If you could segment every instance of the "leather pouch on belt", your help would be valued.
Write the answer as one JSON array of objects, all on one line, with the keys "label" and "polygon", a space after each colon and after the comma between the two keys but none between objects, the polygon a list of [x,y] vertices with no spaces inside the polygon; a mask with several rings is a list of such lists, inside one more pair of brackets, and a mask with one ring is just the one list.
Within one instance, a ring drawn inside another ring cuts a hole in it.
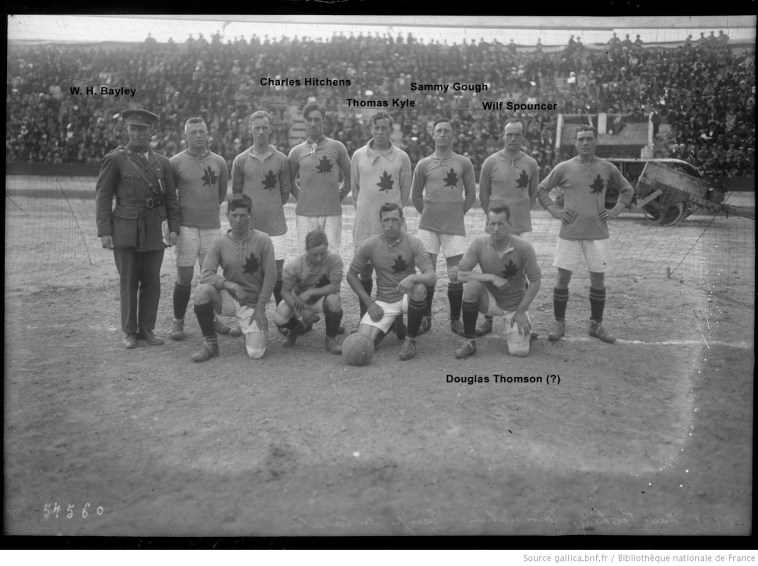
[{"label": "leather pouch on belt", "polygon": [[114,209],[112,215],[112,235],[114,247],[138,247],[138,228],[140,209],[139,207],[117,205]]}]

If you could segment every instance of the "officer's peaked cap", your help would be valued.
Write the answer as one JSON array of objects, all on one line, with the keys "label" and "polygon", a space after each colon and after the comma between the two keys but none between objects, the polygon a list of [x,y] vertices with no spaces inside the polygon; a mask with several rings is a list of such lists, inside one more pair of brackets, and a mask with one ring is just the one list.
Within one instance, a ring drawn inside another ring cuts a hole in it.
[{"label": "officer's peaked cap", "polygon": [[158,116],[144,109],[129,109],[123,111],[121,115],[124,120],[126,125],[134,125],[151,127],[159,120]]}]

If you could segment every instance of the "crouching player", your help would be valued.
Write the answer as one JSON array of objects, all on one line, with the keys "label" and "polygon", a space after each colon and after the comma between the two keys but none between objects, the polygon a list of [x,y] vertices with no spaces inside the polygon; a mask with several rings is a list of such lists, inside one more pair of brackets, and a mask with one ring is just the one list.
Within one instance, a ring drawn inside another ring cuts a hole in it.
[{"label": "crouching player", "polygon": [[323,313],[325,317],[326,332],[325,349],[334,354],[341,354],[341,348],[336,339],[343,314],[339,295],[343,272],[343,263],[339,254],[327,251],[329,244],[326,233],[318,228],[308,233],[305,239],[306,252],[287,265],[283,275],[282,299],[277,309],[274,320],[280,330],[289,329],[283,345],[287,347],[294,346],[298,335],[306,331],[309,324],[318,320],[318,314]]},{"label": "crouching player", "polygon": [[[464,282],[462,316],[466,341],[455,352],[456,358],[466,358],[476,353],[476,325],[478,314],[504,316],[506,323],[506,337],[510,355],[525,356],[529,354],[531,334],[531,321],[527,310],[540,288],[541,272],[531,243],[511,233],[510,210],[504,203],[493,202],[488,210],[486,231],[490,235],[477,238],[469,246],[459,266],[459,279]],[[478,263],[483,273],[472,272]]]},{"label": "crouching player", "polygon": [[[359,325],[358,332],[368,336],[376,345],[392,328],[403,343],[398,355],[400,360],[409,360],[416,357],[416,340],[426,304],[427,287],[436,285],[436,274],[430,259],[420,239],[402,231],[404,221],[403,210],[397,203],[386,203],[379,208],[382,234],[369,237],[357,249],[347,276],[347,281],[353,290],[368,308]],[[374,266],[377,278],[376,302],[372,299],[363,286],[359,277],[369,262]],[[402,314],[408,312],[408,327],[402,322]],[[417,266],[421,274],[416,273]]]},{"label": "crouching player", "polygon": [[[227,216],[232,230],[214,240],[209,247],[204,260],[201,278],[195,293],[195,313],[204,337],[202,349],[192,356],[194,362],[203,362],[220,354],[213,322],[214,311],[224,316],[235,317],[245,338],[246,348],[249,357],[255,359],[261,358],[266,350],[268,323],[265,310],[276,282],[276,267],[272,241],[266,233],[256,230],[252,226],[252,199],[245,194],[236,194],[229,201]],[[223,271],[223,276],[217,274],[219,266]]]}]

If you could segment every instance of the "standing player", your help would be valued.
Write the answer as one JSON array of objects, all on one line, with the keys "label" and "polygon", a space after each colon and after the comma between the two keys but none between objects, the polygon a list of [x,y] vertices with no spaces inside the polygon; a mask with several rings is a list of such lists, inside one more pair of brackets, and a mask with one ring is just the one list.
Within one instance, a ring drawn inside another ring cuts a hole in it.
[{"label": "standing player", "polygon": [[[525,356],[529,353],[531,337],[531,322],[527,310],[540,289],[541,274],[534,249],[528,241],[514,234],[511,222],[511,212],[507,204],[493,201],[487,212],[487,236],[479,237],[472,242],[459,266],[459,279],[465,283],[462,310],[466,341],[455,353],[457,358],[466,358],[476,353],[475,330],[478,312],[491,316],[497,315],[505,317],[507,342],[510,355]],[[478,264],[482,273],[472,271]]]},{"label": "standing player", "polygon": [[[177,279],[174,287],[173,298],[174,320],[170,338],[181,341],[184,337],[184,319],[190,296],[195,263],[202,267],[204,257],[211,242],[220,235],[220,205],[226,197],[228,181],[227,167],[224,158],[208,150],[208,129],[202,117],[193,117],[185,122],[185,135],[188,145],[187,149],[172,157],[170,161],[177,189],[180,212],[180,230],[176,250]],[[230,334],[230,328],[214,318],[214,327],[218,334]]]},{"label": "standing player", "polygon": [[[616,340],[602,325],[606,294],[604,275],[609,266],[611,254],[607,221],[615,217],[630,203],[634,193],[633,188],[614,165],[596,156],[597,134],[592,126],[582,126],[576,132],[576,145],[579,155],[557,165],[539,185],[538,196],[541,205],[554,217],[562,221],[553,263],[558,269],[557,281],[554,292],[555,329],[548,334],[550,341],[558,341],[565,333],[565,313],[569,295],[568,288],[573,271],[587,265],[590,273],[590,289],[589,296],[591,312],[588,334],[610,344]],[[619,190],[619,196],[616,205],[609,211],[605,209],[605,193],[610,186]],[[560,211],[549,195],[550,190],[557,187],[564,192],[564,209]]]},{"label": "standing player", "polygon": [[[204,336],[202,349],[192,356],[194,362],[203,362],[220,354],[213,322],[213,312],[227,316],[235,316],[244,336],[248,355],[253,359],[261,358],[266,350],[268,323],[266,316],[266,306],[271,296],[276,278],[273,245],[268,235],[252,228],[252,201],[248,195],[240,194],[233,196],[229,202],[227,215],[231,228],[226,234],[215,239],[208,249],[203,265],[202,276],[195,293],[195,313]],[[217,274],[219,266],[223,271],[223,276]]]},{"label": "standing player", "polygon": [[[394,145],[390,138],[393,128],[392,116],[384,112],[379,112],[371,118],[371,130],[372,138],[367,144],[354,152],[351,165],[351,181],[353,205],[355,209],[355,218],[353,234],[353,242],[356,249],[366,238],[383,233],[378,211],[380,207],[389,202],[397,203],[402,208],[406,207],[410,194],[412,175],[410,159],[406,152]],[[359,277],[361,284],[370,297],[372,290],[372,265],[368,263]],[[367,306],[361,299],[360,304],[360,318],[366,314]]]},{"label": "standing player", "polygon": [[[367,312],[360,321],[358,332],[368,336],[376,345],[392,327],[399,339],[404,341],[398,355],[400,360],[409,360],[416,357],[416,341],[424,311],[428,288],[436,284],[436,273],[420,239],[403,232],[404,217],[402,208],[396,203],[389,203],[380,207],[379,214],[382,225],[382,234],[367,238],[356,251],[347,275],[347,281],[353,290],[367,306]],[[372,300],[362,285],[358,277],[369,261],[375,267],[377,279],[377,289],[376,300]],[[402,317],[405,312],[409,313],[407,327],[396,322],[398,316]],[[417,266],[421,274],[416,273]]]},{"label": "standing player", "polygon": [[[176,244],[179,227],[179,210],[169,159],[150,150],[149,143],[152,125],[159,119],[157,115],[142,109],[130,109],[122,112],[129,140],[126,146],[120,146],[103,157],[96,187],[96,216],[97,230],[103,248],[113,250],[115,262],[120,278],[120,299],[122,331],[126,334],[122,344],[129,349],[136,348],[138,335],[151,345],[162,345],[165,341],[154,334],[154,330],[160,296],[160,273],[165,247],[161,225],[166,218],[170,232],[169,245]],[[115,196],[117,202],[114,209],[113,202]]]},{"label": "standing player", "polygon": [[[507,120],[504,130],[505,148],[489,157],[483,163],[480,176],[479,200],[486,214],[489,209],[489,202],[496,200],[507,204],[510,211],[510,232],[518,236],[531,231],[531,209],[536,201],[539,178],[539,167],[536,160],[524,153],[521,149],[523,141],[523,125],[518,118]],[[483,323],[476,330],[476,336],[483,336],[491,332],[493,327],[493,318],[487,314]]]},{"label": "standing player", "polygon": [[[326,232],[332,251],[338,254],[341,240],[342,220],[341,202],[350,191],[350,171],[351,165],[347,150],[341,142],[327,137],[323,134],[325,113],[317,103],[310,103],[305,106],[303,113],[307,128],[307,139],[289,152],[290,176],[292,183],[292,193],[297,200],[296,217],[299,250],[302,254],[305,250],[305,236],[312,230],[321,229]],[[343,184],[339,184],[340,172],[343,178]]]},{"label": "standing player", "polygon": [[267,111],[257,111],[250,116],[249,125],[254,141],[253,145],[235,158],[232,167],[232,194],[246,193],[253,201],[253,225],[270,236],[274,247],[277,276],[274,292],[276,306],[282,299],[282,271],[287,252],[287,242],[285,234],[288,230],[283,208],[289,197],[291,189],[289,164],[286,156],[269,144],[272,119]]},{"label": "standing player", "polygon": [[343,314],[340,299],[340,288],[343,275],[343,263],[340,255],[328,251],[328,238],[323,230],[313,230],[306,237],[306,252],[288,264],[284,274],[284,284],[282,290],[283,302],[278,305],[274,321],[280,329],[287,329],[284,346],[289,347],[294,346],[298,335],[306,332],[308,324],[316,321],[320,312],[325,314],[326,336],[325,344],[326,350],[334,354],[340,354],[342,350],[336,339]]},{"label": "standing player", "polygon": [[[414,172],[412,186],[412,202],[421,215],[418,235],[430,257],[433,266],[436,270],[437,256],[441,247],[446,259],[448,279],[448,297],[450,305],[450,321],[452,331],[460,335],[464,333],[463,326],[460,320],[463,286],[457,277],[457,267],[466,249],[464,215],[473,205],[476,199],[475,179],[473,166],[469,158],[453,152],[454,126],[449,118],[437,118],[434,123],[435,153],[418,161]],[[431,329],[431,306],[435,290],[433,286],[427,289],[427,303],[419,334]]]}]

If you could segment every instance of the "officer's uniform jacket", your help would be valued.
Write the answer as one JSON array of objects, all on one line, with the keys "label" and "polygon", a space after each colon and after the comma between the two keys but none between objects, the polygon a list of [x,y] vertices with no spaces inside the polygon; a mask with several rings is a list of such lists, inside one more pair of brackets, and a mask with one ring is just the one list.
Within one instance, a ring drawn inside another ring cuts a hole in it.
[{"label": "officer's uniform jacket", "polygon": [[[117,248],[136,248],[137,252],[157,251],[165,249],[161,227],[162,220],[167,220],[170,232],[179,233],[179,210],[172,170],[168,158],[149,150],[147,163],[144,157],[127,145],[118,147],[104,156],[96,186],[96,219],[98,236],[112,235],[113,246]],[[116,199],[115,209],[112,202],[114,195]]]}]

